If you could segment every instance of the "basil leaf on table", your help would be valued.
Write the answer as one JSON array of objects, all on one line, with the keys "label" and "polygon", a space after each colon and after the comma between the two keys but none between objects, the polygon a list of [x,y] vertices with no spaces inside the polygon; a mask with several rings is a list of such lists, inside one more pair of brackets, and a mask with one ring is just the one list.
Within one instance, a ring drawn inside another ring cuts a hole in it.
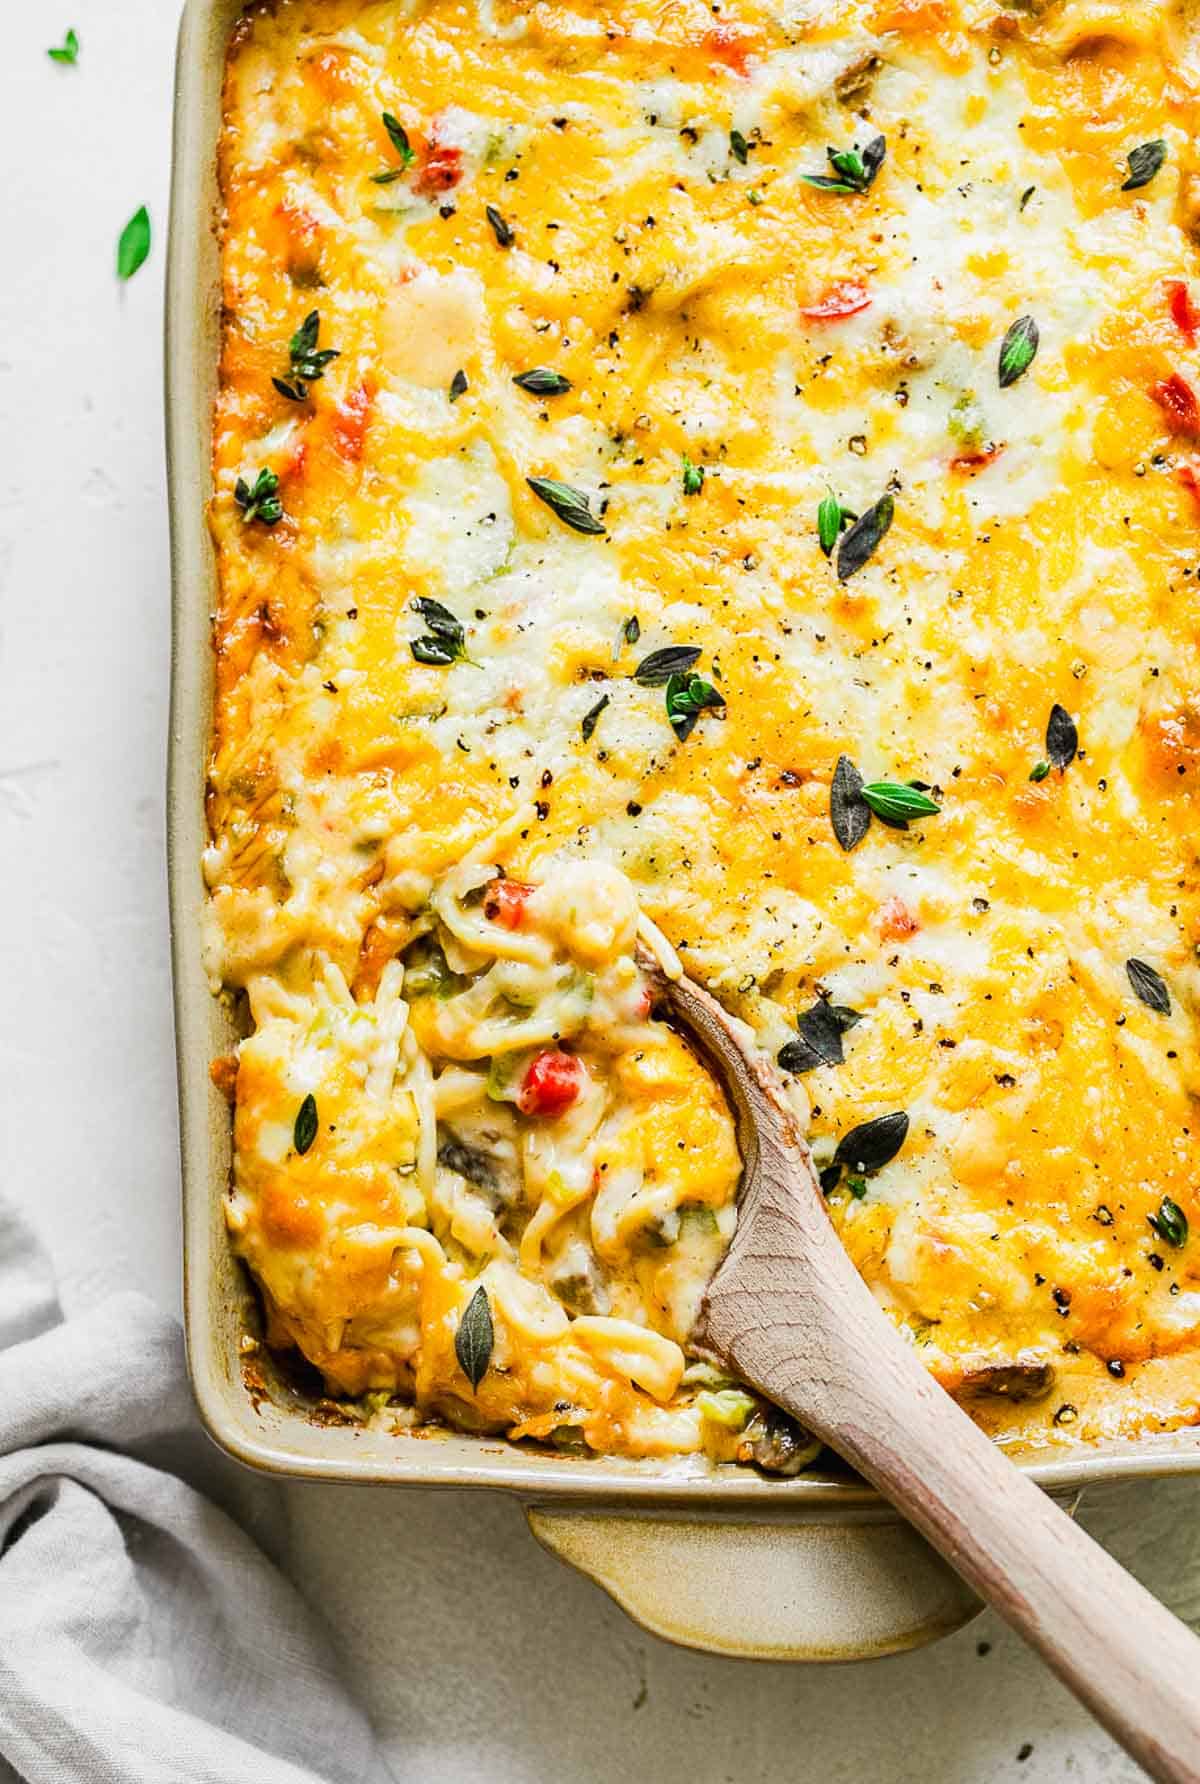
[{"label": "basil leaf on table", "polygon": [[125,226],[119,239],[117,253],[117,276],[123,281],[130,279],[144,264],[149,254],[151,245],[151,225],[147,208],[143,205],[134,214]]}]

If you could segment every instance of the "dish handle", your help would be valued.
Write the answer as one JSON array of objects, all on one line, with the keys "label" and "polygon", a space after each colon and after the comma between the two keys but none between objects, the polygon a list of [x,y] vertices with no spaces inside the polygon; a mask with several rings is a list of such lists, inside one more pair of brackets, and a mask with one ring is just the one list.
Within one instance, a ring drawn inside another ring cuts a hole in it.
[{"label": "dish handle", "polygon": [[676,1644],[732,1657],[819,1662],[862,1660],[918,1647],[955,1631],[981,1611],[980,1601],[910,1527],[883,1511],[822,1517],[818,1511],[774,1519],[721,1517],[531,1503],[524,1510],[537,1541],[601,1586],[642,1627]]}]

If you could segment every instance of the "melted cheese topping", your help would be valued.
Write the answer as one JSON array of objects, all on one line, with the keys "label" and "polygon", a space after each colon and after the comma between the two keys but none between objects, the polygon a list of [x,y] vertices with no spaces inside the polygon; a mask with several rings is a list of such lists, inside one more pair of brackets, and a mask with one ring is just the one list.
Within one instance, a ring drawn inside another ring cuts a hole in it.
[{"label": "melted cheese topping", "polygon": [[[731,1225],[736,1166],[727,1112],[689,1052],[641,1011],[631,949],[636,906],[775,1054],[823,999],[861,1018],[792,1088],[823,1167],[852,1127],[904,1110],[905,1142],[874,1170],[830,1169],[829,1202],[852,1256],[935,1373],[1001,1435],[1098,1438],[1200,1417],[1200,1249],[1176,1216],[1200,1233],[1196,788],[1200,765],[1197,335],[1192,294],[1200,187],[1189,160],[1200,59],[1180,0],[1031,0],[1005,11],[989,0],[570,0],[281,0],[249,14],[230,51],[222,148],[225,330],[213,460],[221,593],[209,860],[213,985],[245,991],[254,1029],[239,1051],[232,1230],[268,1297],[276,1338],[296,1342],[342,1393],[400,1390],[424,1413],[540,1438],[565,1429],[601,1450],[735,1454],[752,1403],[685,1365],[690,1317]],[[841,848],[830,820],[831,779],[844,754],[868,781],[922,782],[941,811]],[[818,544],[820,502],[862,515],[890,493],[895,522],[852,576]],[[529,1113],[524,1074],[539,1047],[582,1061],[586,1088],[566,1113]],[[491,1367],[473,1392],[454,1338],[480,1285],[494,1319]],[[866,191],[821,189],[805,178],[882,136],[887,154]],[[315,309],[327,362],[296,392],[288,343]],[[538,890],[511,927],[486,915],[497,868]],[[1040,335],[1034,363],[1002,382],[1001,342],[1027,316]],[[668,693],[634,669],[668,645],[700,653]],[[1075,720],[1079,753],[1042,774],[1053,706]],[[1130,151],[1160,141],[1164,165],[1127,191]],[[1134,996],[1129,959],[1157,973],[1169,1011]],[[261,471],[277,476],[278,521],[246,508]],[[301,1155],[293,1123],[311,1093],[321,1126]],[[538,368],[568,383],[543,395],[513,381]]]}]

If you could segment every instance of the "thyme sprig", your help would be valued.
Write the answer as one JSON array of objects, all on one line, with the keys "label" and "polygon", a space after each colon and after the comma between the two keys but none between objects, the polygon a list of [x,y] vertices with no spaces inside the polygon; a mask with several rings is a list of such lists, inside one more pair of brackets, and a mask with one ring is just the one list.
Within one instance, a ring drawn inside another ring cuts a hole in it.
[{"label": "thyme sprig", "polygon": [[320,328],[320,315],[318,310],[312,310],[306,317],[289,342],[289,367],[290,381],[276,377],[271,380],[275,389],[290,401],[302,403],[308,400],[310,384],[323,378],[327,366],[340,355],[340,350],[318,347]]}]

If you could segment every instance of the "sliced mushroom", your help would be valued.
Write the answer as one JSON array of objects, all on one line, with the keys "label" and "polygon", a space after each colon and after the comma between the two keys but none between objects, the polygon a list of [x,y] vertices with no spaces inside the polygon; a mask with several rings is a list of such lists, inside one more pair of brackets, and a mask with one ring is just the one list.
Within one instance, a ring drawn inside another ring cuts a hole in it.
[{"label": "sliced mushroom", "polygon": [[451,1135],[439,1145],[437,1156],[438,1163],[460,1175],[478,1187],[493,1190],[497,1187],[497,1175],[494,1161],[483,1151],[466,1145]]},{"label": "sliced mushroom", "polygon": [[881,56],[873,50],[867,50],[853,61],[834,81],[834,92],[839,102],[848,107],[857,105],[869,96],[883,64]]},{"label": "sliced mushroom", "polygon": [[754,1414],[747,1425],[737,1452],[739,1462],[754,1464],[764,1471],[789,1478],[797,1476],[814,1460],[822,1447],[820,1441],[789,1416],[777,1408],[772,1407]]},{"label": "sliced mushroom", "polygon": [[1030,1362],[983,1366],[964,1375],[961,1391],[963,1395],[1007,1399],[1015,1403],[1028,1403],[1045,1397],[1053,1388],[1055,1377],[1054,1366],[1047,1362],[1035,1363]]},{"label": "sliced mushroom", "polygon": [[574,1239],[567,1244],[548,1272],[546,1280],[553,1293],[571,1311],[578,1314],[606,1316],[611,1309],[611,1299],[601,1270],[589,1248],[580,1240]]},{"label": "sliced mushroom", "polygon": [[648,1246],[663,1249],[675,1244],[679,1239],[681,1228],[680,1212],[678,1208],[672,1208],[663,1213],[654,1215],[644,1223],[641,1236]]},{"label": "sliced mushroom", "polygon": [[659,1214],[654,1215],[644,1223],[641,1236],[646,1245],[656,1248],[667,1248],[678,1243],[688,1230],[705,1235],[714,1234],[719,1230],[715,1211],[704,1203],[685,1203]]},{"label": "sliced mushroom", "polygon": [[454,1172],[476,1188],[496,1211],[513,1207],[520,1197],[521,1179],[516,1148],[510,1135],[498,1119],[495,1123],[470,1120],[472,1111],[455,1112],[455,1126],[441,1123],[437,1158],[440,1166]]}]

